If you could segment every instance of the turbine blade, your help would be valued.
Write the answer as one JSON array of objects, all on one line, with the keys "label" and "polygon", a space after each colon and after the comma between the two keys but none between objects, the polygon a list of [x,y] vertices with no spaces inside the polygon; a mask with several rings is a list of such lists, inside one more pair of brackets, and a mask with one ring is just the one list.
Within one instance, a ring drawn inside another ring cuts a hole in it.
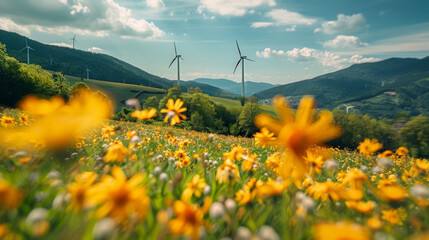
[{"label": "turbine blade", "polygon": [[242,56],[239,46],[238,42],[236,39],[236,43],[240,57]]},{"label": "turbine blade", "polygon": [[245,59],[253,62],[256,62],[254,60],[247,58]]},{"label": "turbine blade", "polygon": [[178,57],[175,57],[170,64],[169,67],[170,69],[170,67],[176,59]]},{"label": "turbine blade", "polygon": [[234,74],[238,66],[242,59],[240,58],[236,65],[234,70],[233,72]]},{"label": "turbine blade", "polygon": [[24,48],[20,50],[20,52],[26,49],[28,47],[24,47]]},{"label": "turbine blade", "polygon": [[181,56],[180,59],[184,60]]},{"label": "turbine blade", "polygon": [[177,51],[175,41],[174,42],[175,55],[177,56]]}]

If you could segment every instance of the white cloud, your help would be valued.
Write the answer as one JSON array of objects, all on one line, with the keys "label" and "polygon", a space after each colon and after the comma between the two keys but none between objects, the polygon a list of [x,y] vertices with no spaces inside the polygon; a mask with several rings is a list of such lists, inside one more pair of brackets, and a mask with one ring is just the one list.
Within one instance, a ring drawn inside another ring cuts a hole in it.
[{"label": "white cloud", "polygon": [[75,15],[77,13],[81,13],[86,14],[90,12],[89,8],[87,6],[83,6],[79,1],[78,3],[72,6],[71,5],[72,10],[70,12],[71,15]]},{"label": "white cloud", "polygon": [[292,12],[285,9],[276,9],[271,11],[266,14],[269,17],[273,19],[277,26],[278,25],[292,26],[295,25],[310,25],[314,24],[317,20],[310,18],[308,18],[296,12]]},{"label": "white cloud", "polygon": [[257,51],[256,53],[257,57],[264,58],[271,58],[272,56],[281,57],[285,58],[291,61],[298,62],[302,62],[315,61],[319,62],[322,66],[335,68],[336,69],[341,69],[351,65],[352,64],[377,61],[381,59],[374,58],[365,58],[359,55],[354,55],[349,58],[340,56],[336,54],[326,51],[322,51],[310,48],[305,47],[300,49],[296,48],[288,51],[280,50],[274,50],[270,48],[266,48],[262,51]]},{"label": "white cloud", "polygon": [[265,28],[270,26],[274,24],[271,22],[255,22],[253,23],[252,23],[251,27],[254,28]]},{"label": "white cloud", "polygon": [[285,29],[286,32],[292,32],[296,31],[296,25],[294,25],[290,27]]},{"label": "white cloud", "polygon": [[5,31],[17,32],[23,34],[31,34],[29,28],[24,26],[21,26],[17,24],[8,18],[0,17],[0,29],[7,30]]},{"label": "white cloud", "polygon": [[5,19],[24,29],[28,29],[56,34],[75,33],[84,35],[103,36],[107,36],[110,34],[116,34],[122,37],[130,37],[144,39],[150,39],[159,37],[164,35],[164,32],[153,23],[141,18],[135,18],[132,14],[131,10],[120,5],[113,0],[93,0],[55,1],[41,0],[37,1],[27,0],[19,0],[21,5],[28,6],[25,8],[18,8],[16,1],[0,1],[0,13]]},{"label": "white cloud", "polygon": [[146,4],[148,7],[157,9],[164,8],[165,6],[165,2],[164,4],[163,0],[146,0]]},{"label": "white cloud", "polygon": [[276,4],[274,0],[200,0],[200,4],[198,8],[198,12],[201,13],[205,10],[214,13],[224,16],[242,16],[252,9],[258,7],[266,5],[269,6],[275,6]]},{"label": "white cloud", "polygon": [[87,51],[94,52],[103,52],[104,50],[98,47],[90,47],[92,48],[88,48]]},{"label": "white cloud", "polygon": [[354,56],[350,57],[349,62],[353,64],[364,63],[368,62],[372,62],[379,61],[380,59],[372,57],[368,58],[364,58],[363,56],[359,55],[352,55]]},{"label": "white cloud", "polygon": [[262,58],[270,58],[271,56],[271,49],[269,48],[265,48],[264,50],[260,52],[258,51],[256,52],[256,56]]},{"label": "white cloud", "polygon": [[335,39],[324,42],[323,45],[324,47],[337,48],[354,48],[358,47],[367,46],[368,44],[361,41],[360,40],[358,37],[354,36],[338,35]]},{"label": "white cloud", "polygon": [[289,26],[291,27],[284,29],[287,31],[296,31],[297,24],[298,25],[313,25],[316,21],[316,19],[306,17],[296,12],[292,12],[285,9],[274,9],[265,14],[269,18],[273,21],[269,22],[256,22],[252,23],[251,27],[256,28],[266,27],[273,26]]},{"label": "white cloud", "polygon": [[349,16],[342,14],[338,14],[337,16],[337,20],[335,21],[329,21],[322,23],[322,29],[325,34],[330,34],[349,33],[357,31],[362,29],[368,27],[366,20],[363,15],[360,13],[358,14],[354,14],[350,16]]},{"label": "white cloud", "polygon": [[63,43],[46,43],[49,45],[57,46],[61,47],[65,47],[72,48],[72,45],[71,44]]}]

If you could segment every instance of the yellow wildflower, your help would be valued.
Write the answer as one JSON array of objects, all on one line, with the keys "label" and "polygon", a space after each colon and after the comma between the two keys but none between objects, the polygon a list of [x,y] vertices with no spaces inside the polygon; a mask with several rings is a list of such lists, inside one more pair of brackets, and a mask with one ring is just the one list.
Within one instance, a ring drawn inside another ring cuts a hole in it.
[{"label": "yellow wildflower", "polygon": [[121,141],[115,140],[112,145],[110,145],[104,157],[104,162],[108,163],[109,162],[124,162],[126,156],[130,156],[131,155],[129,151],[123,144]]},{"label": "yellow wildflower", "polygon": [[98,184],[94,185],[89,194],[88,200],[96,205],[101,205],[97,210],[96,215],[99,219],[108,216],[116,220],[121,223],[126,223],[129,218],[134,216],[139,220],[143,220],[145,217],[150,205],[150,199],[146,194],[145,188],[141,185],[143,178],[142,173],[138,173],[128,180],[126,176],[120,167],[114,166],[111,171],[112,176],[108,175],[103,176]]},{"label": "yellow wildflower", "polygon": [[0,179],[0,208],[11,209],[17,208],[20,204],[23,196],[23,193],[19,190],[14,187],[8,182],[6,180]]},{"label": "yellow wildflower", "polygon": [[346,199],[346,190],[343,188],[338,184],[328,180],[329,181],[321,182],[315,182],[315,185],[309,187],[307,190],[308,195],[313,197],[314,199],[318,200],[320,199],[324,201],[328,199],[329,197],[333,200],[335,201],[339,201],[341,199]]},{"label": "yellow wildflower", "polygon": [[362,213],[368,213],[372,211],[376,205],[375,202],[371,201],[366,202],[360,201],[346,201],[346,205],[348,208],[353,209]]},{"label": "yellow wildflower", "polygon": [[182,193],[181,200],[185,202],[189,202],[193,195],[197,196],[195,197],[200,197],[205,186],[207,185],[203,177],[202,179],[199,174],[197,174],[192,178],[191,182],[187,183],[186,188]]},{"label": "yellow wildflower", "polygon": [[393,152],[390,150],[386,150],[382,153],[378,154],[378,156],[376,157],[383,158],[389,158],[393,157]]},{"label": "yellow wildflower", "polygon": [[404,209],[402,208],[398,208],[400,209],[392,209],[380,211],[382,212],[382,219],[392,225],[397,225],[402,226],[403,219],[404,221],[406,217],[406,213]]},{"label": "yellow wildflower", "polygon": [[75,178],[75,182],[71,183],[67,186],[67,190],[70,195],[71,199],[71,204],[68,208],[74,207],[75,211],[78,211],[90,206],[89,202],[87,200],[88,193],[91,188],[97,177],[97,173],[88,171],[77,175]]},{"label": "yellow wildflower", "polygon": [[416,159],[415,164],[418,169],[424,173],[428,171],[429,169],[429,161],[426,159]]},{"label": "yellow wildflower", "polygon": [[11,116],[3,115],[0,119],[0,123],[3,127],[7,128],[15,126],[15,118]]},{"label": "yellow wildflower", "polygon": [[377,217],[372,217],[367,220],[367,226],[372,229],[375,230],[381,229],[382,225],[382,224],[381,220]]},{"label": "yellow wildflower", "polygon": [[372,154],[376,152],[381,149],[383,145],[376,140],[378,139],[370,139],[366,138],[363,142],[360,142],[358,147],[357,148],[361,154],[368,155]]},{"label": "yellow wildflower", "polygon": [[295,180],[295,184],[299,184],[304,179],[310,168],[309,164],[305,161],[304,157],[307,149],[311,146],[320,144],[338,137],[341,133],[341,129],[333,124],[333,114],[327,111],[320,111],[318,120],[314,121],[314,109],[315,101],[313,97],[305,96],[301,100],[295,117],[291,109],[286,106],[286,100],[282,97],[276,96],[274,99],[274,105],[281,119],[280,122],[267,114],[260,114],[255,119],[255,124],[260,128],[265,127],[275,134],[277,137],[275,142],[285,149],[286,153],[282,159],[283,164],[280,167],[278,174],[285,179],[292,176]]},{"label": "yellow wildflower", "polygon": [[102,130],[103,136],[108,138],[113,135],[115,135],[115,126],[111,126],[107,125],[103,127]]},{"label": "yellow wildflower", "polygon": [[250,154],[249,155],[242,157],[244,159],[241,166],[242,170],[247,171],[249,171],[253,169],[253,165],[257,163],[257,156],[255,153],[254,155]]},{"label": "yellow wildflower", "polygon": [[260,132],[258,132],[253,135],[255,139],[255,143],[260,146],[265,147],[275,140],[274,133],[269,131],[267,128],[263,127],[264,128],[261,128]]},{"label": "yellow wildflower", "polygon": [[316,240],[371,240],[370,234],[367,228],[358,224],[354,223],[346,222],[339,222],[335,223],[321,223],[317,224],[315,228]]},{"label": "yellow wildflower", "polygon": [[277,152],[268,157],[264,164],[267,168],[272,169],[276,174],[280,164],[280,152]]},{"label": "yellow wildflower", "polygon": [[173,99],[169,99],[166,105],[167,109],[163,109],[162,108],[161,113],[167,113],[164,119],[164,122],[167,122],[170,118],[171,120],[170,124],[173,125],[180,123],[181,123],[181,118],[186,121],[187,117],[181,113],[184,112],[188,109],[186,108],[182,108],[184,102],[179,99],[177,99],[175,103]]},{"label": "yellow wildflower", "polygon": [[261,198],[269,196],[275,196],[282,195],[283,193],[289,185],[289,183],[285,181],[275,181],[270,178],[269,178],[267,182],[264,183],[257,188],[257,194],[259,198]]},{"label": "yellow wildflower", "polygon": [[205,222],[203,220],[204,214],[203,210],[196,205],[192,205],[192,204],[181,201],[175,201],[173,206],[174,214],[178,217],[169,221],[168,226],[172,234],[176,236],[180,235],[189,237],[192,240],[196,240],[200,238],[201,232],[201,228]]},{"label": "yellow wildflower", "polygon": [[408,197],[408,193],[407,189],[400,185],[387,185],[380,188],[379,189],[377,193],[378,196],[384,200],[387,201],[391,202],[392,201],[400,201]]},{"label": "yellow wildflower", "polygon": [[223,153],[223,157],[228,160],[234,161],[237,160],[241,160],[242,156],[245,152],[245,149],[240,146],[236,146],[229,152]]},{"label": "yellow wildflower", "polygon": [[216,180],[217,180],[219,184],[224,183],[229,183],[238,179],[240,175],[239,174],[238,166],[234,164],[231,160],[227,159],[222,165],[218,167],[216,175]]},{"label": "yellow wildflower", "polygon": [[131,116],[132,117],[136,118],[140,120],[147,120],[156,117],[157,113],[157,110],[154,108],[153,108],[149,110],[143,110],[139,111],[137,110],[132,113]]},{"label": "yellow wildflower", "polygon": [[[31,143],[41,143],[45,144],[52,149],[60,149],[66,147],[73,146],[78,137],[82,136],[90,129],[98,125],[100,121],[110,117],[111,109],[110,102],[104,98],[90,92],[84,91],[66,104],[61,100],[53,100],[59,98],[54,98],[50,101],[33,97],[26,97],[20,105],[25,112],[38,114],[37,118],[32,122],[31,126],[15,129],[0,129],[0,143],[7,145],[12,145],[15,147],[33,147]],[[41,108],[39,104],[46,106]]]},{"label": "yellow wildflower", "polygon": [[26,126],[29,124],[29,119],[28,115],[20,113],[19,114],[19,118],[18,118],[20,123]]},{"label": "yellow wildflower", "polygon": [[396,150],[395,155],[400,156],[404,156],[408,154],[409,152],[407,148],[400,146],[402,147],[400,147]]}]

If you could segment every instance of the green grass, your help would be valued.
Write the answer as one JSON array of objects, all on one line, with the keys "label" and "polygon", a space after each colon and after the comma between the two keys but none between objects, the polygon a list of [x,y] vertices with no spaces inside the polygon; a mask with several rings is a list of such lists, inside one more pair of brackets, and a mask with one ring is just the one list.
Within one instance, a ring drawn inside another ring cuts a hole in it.
[{"label": "green grass", "polygon": [[[89,79],[82,79],[77,77],[69,76],[65,76],[66,78],[72,85],[78,82],[83,82],[88,85],[91,89],[95,90],[99,90],[103,92],[112,99],[115,105],[115,110],[118,111],[124,106],[123,101],[132,98],[137,98],[141,100],[153,95],[158,94],[156,95],[165,93],[165,90],[161,89],[138,85],[122,83],[111,82]],[[221,104],[228,108],[233,109],[241,109],[241,105],[239,100],[235,100],[217,97],[210,96],[210,99],[217,104]],[[274,108],[269,105],[260,104],[261,108],[263,112],[270,114],[275,114]]]},{"label": "green grass", "polygon": [[106,94],[111,100],[112,98],[116,110],[118,111],[124,106],[123,101],[132,98],[137,98],[140,100],[147,98],[149,96],[160,94],[164,94],[166,91],[163,89],[155,88],[144,86],[132,84],[121,83],[104,81],[89,79],[82,79],[77,77],[69,76],[65,76],[66,78],[72,85],[78,82],[82,82],[88,85],[91,89],[95,90],[99,90]]},{"label": "green grass", "polygon": [[[221,104],[228,108],[233,109],[241,109],[241,104],[239,100],[235,100],[222,98],[216,97],[210,97],[212,101],[218,104]],[[263,112],[270,114],[275,115],[275,111],[273,107],[274,106],[261,104],[260,106]]]}]

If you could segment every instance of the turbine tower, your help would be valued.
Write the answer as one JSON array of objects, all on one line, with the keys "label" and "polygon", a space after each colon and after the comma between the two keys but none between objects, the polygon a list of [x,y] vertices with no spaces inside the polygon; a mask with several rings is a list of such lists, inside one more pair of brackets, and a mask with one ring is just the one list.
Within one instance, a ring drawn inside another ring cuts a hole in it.
[{"label": "turbine tower", "polygon": [[87,80],[89,80],[89,73],[91,70],[87,68],[86,70],[87,76]]},{"label": "turbine tower", "polygon": [[71,39],[73,43],[73,49],[75,49],[75,42],[79,42],[76,40],[76,36],[75,34],[73,38],[71,38]]},{"label": "turbine tower", "polygon": [[178,84],[180,87],[180,59],[185,60],[182,57],[182,55],[178,55],[177,52],[176,45],[174,41],[174,43],[175,57],[170,64],[169,67],[170,69],[170,67],[177,58],[177,78]]},{"label": "turbine tower", "polygon": [[[248,58],[246,57],[248,56],[242,56],[239,46],[238,42],[236,39],[236,43],[240,58],[237,63],[233,72],[234,74],[237,68],[241,61],[242,65],[242,80],[241,95],[244,100],[245,95],[244,82],[244,60],[246,60],[254,62],[255,61]],[[242,101],[242,105],[244,105],[244,101]]]},{"label": "turbine tower", "polygon": [[24,47],[24,48],[20,50],[20,52],[26,49],[27,51],[27,64],[30,65],[30,60],[29,51],[30,49],[34,51],[35,51],[34,49],[28,46],[27,39],[26,41],[26,47]]}]

